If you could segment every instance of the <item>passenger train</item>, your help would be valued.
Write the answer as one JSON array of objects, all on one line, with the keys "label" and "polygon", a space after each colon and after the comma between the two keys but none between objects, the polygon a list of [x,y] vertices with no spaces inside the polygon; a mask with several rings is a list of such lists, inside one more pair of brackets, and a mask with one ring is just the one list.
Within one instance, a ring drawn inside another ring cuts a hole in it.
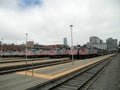
[{"label": "passenger train", "polygon": [[36,58],[43,57],[58,58],[69,57],[71,60],[72,54],[75,59],[80,59],[93,57],[102,55],[107,54],[107,50],[99,49],[91,47],[90,48],[84,47],[78,47],[80,48],[76,48],[72,50],[70,48],[66,49],[65,48],[59,49],[61,48],[46,50],[41,50],[43,49],[37,50],[33,49],[29,50],[27,50],[27,53],[25,50],[21,51],[4,51],[0,53],[1,56],[4,57],[25,57],[27,55],[28,58]]}]

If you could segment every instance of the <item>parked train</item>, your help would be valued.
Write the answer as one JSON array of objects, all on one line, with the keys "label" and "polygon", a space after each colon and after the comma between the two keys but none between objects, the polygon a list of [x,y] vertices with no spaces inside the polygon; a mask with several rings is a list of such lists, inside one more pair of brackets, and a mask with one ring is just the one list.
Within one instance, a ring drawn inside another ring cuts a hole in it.
[{"label": "parked train", "polygon": [[25,57],[27,53],[28,58],[29,57],[30,58],[36,57],[36,58],[40,57],[44,57],[57,58],[69,57],[71,60],[72,55],[75,59],[80,59],[93,57],[102,55],[107,54],[107,50],[99,49],[91,47],[90,48],[84,47],[78,47],[72,50],[63,48],[61,50],[60,48],[47,50],[41,50],[43,49],[37,50],[33,49],[29,50],[26,52],[25,50],[23,51],[3,51],[2,54],[0,53],[2,56],[3,57]]},{"label": "parked train", "polygon": [[77,59],[81,59],[94,57],[103,55],[107,54],[107,50],[94,48],[95,47],[86,48],[88,47],[81,47],[81,48],[70,50],[69,54],[70,60],[72,58],[72,54],[74,58]]},{"label": "parked train", "polygon": [[28,58],[32,58],[35,57],[33,58],[37,57],[35,58],[44,57],[56,58],[63,57],[68,57],[69,53],[66,51],[69,51],[63,48],[61,49],[55,49],[45,50],[41,49],[39,50],[33,49],[27,50],[27,53],[25,50],[21,51],[14,51],[10,50],[8,51],[4,51],[0,52],[0,55],[3,57],[26,57],[26,54]]}]

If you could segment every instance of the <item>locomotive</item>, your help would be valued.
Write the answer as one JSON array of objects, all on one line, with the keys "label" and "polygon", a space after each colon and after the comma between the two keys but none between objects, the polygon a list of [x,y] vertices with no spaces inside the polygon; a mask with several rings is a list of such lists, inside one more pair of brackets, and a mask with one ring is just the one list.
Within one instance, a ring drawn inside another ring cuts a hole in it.
[{"label": "locomotive", "polygon": [[88,47],[79,47],[81,48],[70,50],[72,51],[69,51],[73,53],[69,53],[70,60],[72,58],[72,54],[74,58],[77,59],[82,59],[94,57],[103,55],[107,54],[107,50],[94,48],[95,47],[86,48]]},{"label": "locomotive", "polygon": [[27,50],[27,53],[25,50],[21,51],[4,51],[1,53],[0,54],[4,57],[25,57],[26,55],[30,58],[36,58],[43,57],[56,58],[60,58],[69,57],[71,60],[72,55],[75,59],[81,59],[93,57],[107,54],[107,50],[94,48],[95,47],[86,48],[88,47],[77,47],[71,50],[70,48],[65,49],[67,48],[55,48],[47,50],[46,48],[46,50],[40,49],[39,50],[33,49]]}]

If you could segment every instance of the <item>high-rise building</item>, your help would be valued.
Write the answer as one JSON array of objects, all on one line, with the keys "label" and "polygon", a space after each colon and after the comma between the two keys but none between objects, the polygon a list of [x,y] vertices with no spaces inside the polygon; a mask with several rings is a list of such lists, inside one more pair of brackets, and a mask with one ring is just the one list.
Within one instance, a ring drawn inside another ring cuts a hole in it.
[{"label": "high-rise building", "polygon": [[64,45],[67,45],[67,39],[66,36],[63,40]]},{"label": "high-rise building", "polygon": [[108,51],[113,52],[113,51],[117,51],[118,47],[117,43],[117,39],[108,38],[106,41],[107,45],[107,47]]}]

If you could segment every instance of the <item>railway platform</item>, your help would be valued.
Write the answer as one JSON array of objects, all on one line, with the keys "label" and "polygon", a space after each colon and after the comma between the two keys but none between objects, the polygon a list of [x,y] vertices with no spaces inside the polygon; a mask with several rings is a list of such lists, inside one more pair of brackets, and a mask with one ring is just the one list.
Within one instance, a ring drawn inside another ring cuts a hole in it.
[{"label": "railway platform", "polygon": [[113,54],[109,54],[111,55],[106,55],[93,58],[87,59],[82,60],[74,61],[74,65],[72,62],[68,63],[62,64],[46,67],[36,69],[32,70],[23,71],[10,74],[6,75],[1,75],[0,78],[0,90],[24,90],[30,88],[39,84],[47,82],[47,81],[61,77],[75,71],[81,69],[90,65],[97,62],[105,59],[109,57],[115,55]]}]

